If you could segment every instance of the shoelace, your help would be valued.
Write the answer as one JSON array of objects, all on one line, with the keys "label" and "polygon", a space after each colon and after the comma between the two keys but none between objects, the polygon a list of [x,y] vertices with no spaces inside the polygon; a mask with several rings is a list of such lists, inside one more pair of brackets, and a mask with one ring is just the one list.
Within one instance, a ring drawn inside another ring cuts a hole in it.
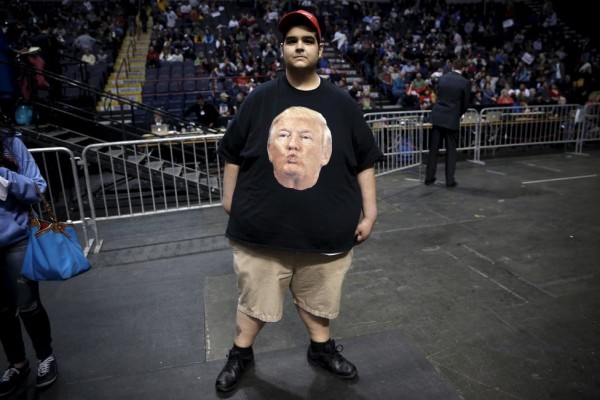
[{"label": "shoelace", "polygon": [[52,361],[54,361],[54,358],[51,356],[49,357],[39,364],[38,369],[38,375],[42,376],[43,375],[47,374],[49,372]]},{"label": "shoelace", "polygon": [[5,371],[0,381],[4,382],[8,382],[14,375],[18,375],[19,374],[19,370],[13,366]]}]

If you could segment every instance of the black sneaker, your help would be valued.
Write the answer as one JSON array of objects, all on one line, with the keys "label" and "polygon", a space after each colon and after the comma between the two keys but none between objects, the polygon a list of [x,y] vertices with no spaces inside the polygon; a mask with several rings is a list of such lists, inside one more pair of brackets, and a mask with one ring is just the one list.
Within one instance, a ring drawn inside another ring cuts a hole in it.
[{"label": "black sneaker", "polygon": [[36,387],[41,388],[46,387],[50,385],[55,382],[58,376],[58,372],[57,363],[54,357],[52,355],[44,360],[39,362],[36,383]]},{"label": "black sneaker", "polygon": [[243,374],[254,365],[254,357],[252,348],[250,348],[250,354],[244,357],[238,350],[232,348],[227,356],[228,359],[226,364],[218,376],[215,385],[217,391],[224,392],[228,392],[234,389],[238,384]]},{"label": "black sneaker", "polygon": [[26,363],[23,367],[19,368],[15,367],[12,365],[9,366],[0,379],[0,397],[3,397],[11,393],[21,382],[25,381],[30,370],[30,366],[27,360]]},{"label": "black sneaker", "polygon": [[323,352],[314,352],[310,345],[308,349],[307,357],[310,364],[321,367],[327,370],[337,377],[341,379],[349,380],[357,377],[357,369],[353,364],[340,354],[343,349],[342,344],[336,347],[335,342],[332,338],[325,346]]}]

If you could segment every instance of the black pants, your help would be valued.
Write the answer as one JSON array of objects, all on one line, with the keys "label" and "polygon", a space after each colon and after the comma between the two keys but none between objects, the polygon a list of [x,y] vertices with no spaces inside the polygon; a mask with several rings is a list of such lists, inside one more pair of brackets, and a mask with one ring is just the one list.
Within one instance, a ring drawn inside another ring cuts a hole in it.
[{"label": "black pants", "polygon": [[29,281],[20,274],[21,266],[27,242],[25,240],[10,246],[0,248],[0,339],[8,361],[11,365],[25,361],[26,357],[21,325],[21,320],[31,340],[38,360],[43,360],[52,354],[51,341],[52,343],[50,322],[47,313],[40,300],[39,291],[39,285],[37,281]]},{"label": "black pants", "polygon": [[455,180],[456,154],[458,132],[455,130],[444,128],[439,126],[433,125],[429,137],[429,152],[427,161],[426,176],[426,181],[431,181],[436,177],[437,163],[437,153],[439,149],[441,141],[445,140],[446,153],[445,170],[446,184],[452,184]]}]

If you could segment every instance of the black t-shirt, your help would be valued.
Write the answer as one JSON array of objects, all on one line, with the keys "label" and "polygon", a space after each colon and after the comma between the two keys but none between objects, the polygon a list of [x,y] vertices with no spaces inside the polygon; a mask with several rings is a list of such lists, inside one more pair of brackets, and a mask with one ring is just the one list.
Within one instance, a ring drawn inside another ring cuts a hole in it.
[{"label": "black t-shirt", "polygon": [[[249,94],[234,117],[219,146],[219,155],[229,162],[240,166],[226,236],[231,239],[254,245],[293,251],[327,253],[346,251],[354,246],[354,232],[361,215],[362,201],[356,175],[382,159],[382,154],[376,143],[359,107],[349,94],[324,79],[317,89],[309,91],[296,90],[283,77],[263,83]],[[272,121],[279,114],[293,105],[309,108],[322,114],[331,132],[333,149],[329,162],[321,169],[318,180],[314,186],[304,190],[289,189],[281,185],[274,176],[274,168],[268,157],[267,142]]]}]

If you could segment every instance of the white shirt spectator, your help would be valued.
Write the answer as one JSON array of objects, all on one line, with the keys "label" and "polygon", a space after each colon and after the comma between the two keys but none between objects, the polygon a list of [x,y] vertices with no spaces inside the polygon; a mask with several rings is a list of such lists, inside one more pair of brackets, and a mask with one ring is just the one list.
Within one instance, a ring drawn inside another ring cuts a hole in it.
[{"label": "white shirt spectator", "polygon": [[170,9],[166,11],[167,27],[168,28],[174,28],[176,27],[177,19],[178,18],[176,13],[171,9]]},{"label": "white shirt spectator", "polygon": [[228,23],[228,28],[230,29],[234,29],[239,27],[239,21],[234,17],[236,16],[232,16]]},{"label": "white shirt spectator", "polygon": [[267,22],[277,22],[279,19],[279,14],[277,10],[275,9],[273,9],[269,11],[266,18]]},{"label": "white shirt spectator", "polygon": [[173,52],[167,55],[166,60],[168,62],[183,62],[184,58],[183,59],[183,54],[180,52],[178,48],[175,48]]},{"label": "white shirt spectator", "polygon": [[192,7],[189,3],[190,2],[185,2],[187,3],[181,4],[181,6],[179,8],[180,13],[184,15],[189,15],[190,11],[191,11]]},{"label": "white shirt spectator", "polygon": [[339,51],[343,51],[344,48],[347,43],[347,38],[346,34],[342,31],[341,30],[337,30],[334,34],[334,36],[332,40],[332,42],[337,42],[337,47]]}]

